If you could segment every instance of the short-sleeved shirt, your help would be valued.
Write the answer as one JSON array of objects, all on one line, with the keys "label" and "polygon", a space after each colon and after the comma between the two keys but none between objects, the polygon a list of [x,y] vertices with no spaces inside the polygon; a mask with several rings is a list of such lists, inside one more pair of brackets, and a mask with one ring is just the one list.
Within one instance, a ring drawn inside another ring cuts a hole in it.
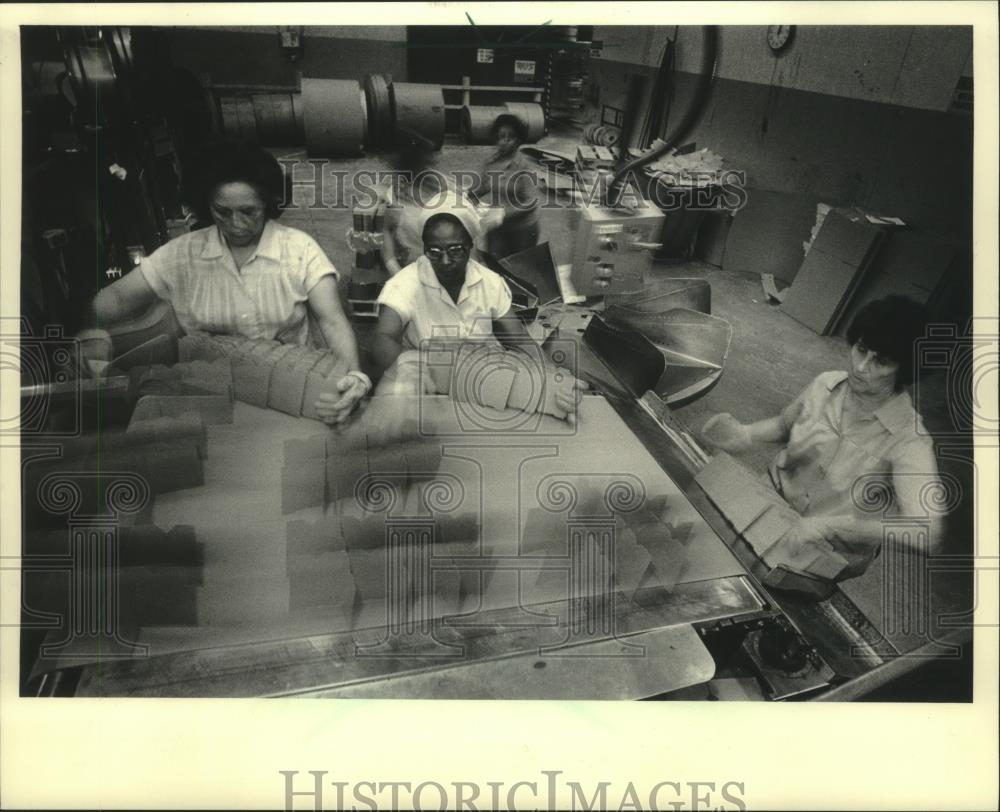
[{"label": "short-sleeved shirt", "polygon": [[456,303],[437,279],[429,259],[423,255],[387,281],[378,299],[379,303],[390,307],[399,315],[405,326],[403,338],[404,347],[419,349],[422,341],[434,338],[493,339],[492,321],[504,316],[510,310],[512,298],[508,287],[502,277],[470,258],[466,267],[466,278]]},{"label": "short-sleeved shirt", "polygon": [[292,344],[308,344],[307,300],[309,292],[325,276],[337,276],[336,270],[314,239],[302,231],[281,225],[272,220],[267,222],[254,253],[241,269],[237,269],[235,262],[217,227],[213,226],[175,238],[144,259],[140,266],[143,276],[157,295],[172,304],[180,324],[187,333],[239,334],[254,339],[273,339]]},{"label": "short-sleeved shirt", "polygon": [[787,446],[777,455],[770,468],[771,481],[786,500],[802,515],[849,515],[857,511],[851,492],[859,478],[868,475],[881,476],[892,489],[896,509],[900,515],[917,516],[926,512],[919,499],[920,490],[937,477],[937,467],[932,440],[927,434],[907,392],[899,392],[866,419],[856,421],[845,431],[842,427],[843,404],[849,388],[846,371],[821,373],[784,411],[781,418],[789,434]]},{"label": "short-sleeved shirt", "polygon": [[[884,510],[901,516],[926,517],[929,509],[920,499],[921,490],[939,481],[934,448],[908,393],[901,390],[866,419],[855,418],[845,430],[842,420],[844,401],[849,389],[848,374],[842,371],[820,373],[782,413],[781,419],[790,436],[785,448],[777,454],[769,469],[770,480],[782,498],[803,516],[852,516],[876,520],[882,516],[861,509],[866,500],[864,487],[874,487],[892,495],[892,501]],[[880,548],[861,539],[832,538],[833,549],[848,563],[840,578],[862,573]]]},{"label": "short-sleeved shirt", "polygon": [[528,162],[519,151],[508,157],[493,157],[483,167],[483,183],[480,187],[481,192],[490,194],[494,205],[502,206],[505,212],[504,225],[508,227],[525,228],[537,224],[540,219],[537,169]]}]

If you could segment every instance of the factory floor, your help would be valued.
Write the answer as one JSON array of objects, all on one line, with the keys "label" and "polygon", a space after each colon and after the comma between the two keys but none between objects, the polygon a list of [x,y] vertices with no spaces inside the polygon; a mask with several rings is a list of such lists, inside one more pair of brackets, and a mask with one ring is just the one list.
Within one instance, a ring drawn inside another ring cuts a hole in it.
[{"label": "factory floor", "polygon": [[[698,399],[675,410],[676,416],[696,433],[711,414],[727,411],[744,423],[778,414],[819,372],[845,368],[848,350],[843,338],[819,336],[792,319],[764,297],[759,274],[735,273],[695,260],[681,264],[654,263],[651,277],[697,277],[711,284],[712,314],[727,320],[735,331],[723,374],[715,387]],[[844,584],[844,590],[878,626],[899,626],[889,637],[902,650],[909,650],[926,641],[925,627],[936,628],[941,615],[969,610],[974,604],[972,577],[969,572],[929,573],[921,588],[931,592],[923,601],[931,615],[918,623],[900,624],[887,618],[887,597],[880,556],[865,575]],[[351,224],[350,208],[325,206],[299,207],[286,211],[283,222],[314,235],[341,273],[344,290],[354,258],[344,239]],[[962,503],[951,518],[943,552],[952,555],[972,554],[972,508],[974,481],[967,448],[941,460],[942,473],[953,476],[961,489]],[[949,425],[946,375],[934,375],[921,382],[919,408],[929,429],[936,433]],[[556,263],[569,262],[573,238],[571,212],[564,207],[542,210],[542,240],[549,242]],[[443,172],[474,169],[482,165],[493,149],[447,141],[433,165]],[[378,156],[330,162],[326,171],[388,170],[389,165]],[[573,154],[580,137],[570,132],[549,136],[538,145]],[[777,447],[760,447],[743,456],[743,462],[756,471],[763,472]],[[302,150],[273,150],[280,157],[305,159]],[[359,328],[360,344],[364,352],[367,328]]]}]

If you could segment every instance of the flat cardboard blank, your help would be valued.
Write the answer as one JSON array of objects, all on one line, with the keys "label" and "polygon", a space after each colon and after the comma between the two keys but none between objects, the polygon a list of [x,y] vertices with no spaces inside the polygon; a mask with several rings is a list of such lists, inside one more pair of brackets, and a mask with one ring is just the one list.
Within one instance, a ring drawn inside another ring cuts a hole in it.
[{"label": "flat cardboard blank", "polygon": [[826,217],[817,236],[781,306],[782,311],[820,335],[825,335],[830,332],[849,303],[884,235],[882,230],[866,222],[855,222],[833,210]]},{"label": "flat cardboard blank", "polygon": [[724,270],[757,274],[769,273],[789,284],[795,279],[803,260],[803,242],[808,241],[816,218],[816,198],[756,189],[750,189],[745,207],[736,214],[728,231],[722,263]]}]

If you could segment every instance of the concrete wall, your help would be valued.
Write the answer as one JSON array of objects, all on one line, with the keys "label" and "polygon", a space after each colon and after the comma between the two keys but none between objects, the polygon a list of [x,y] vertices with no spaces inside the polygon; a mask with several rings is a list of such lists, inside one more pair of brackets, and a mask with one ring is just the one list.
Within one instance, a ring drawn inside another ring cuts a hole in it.
[{"label": "concrete wall", "polygon": [[[972,28],[967,26],[797,26],[791,44],[776,56],[766,44],[766,26],[720,26],[717,78],[916,108],[947,111],[959,76],[971,74]],[[667,38],[676,39],[675,69],[682,73],[698,73],[702,51],[702,30],[697,27],[598,26],[592,36],[605,42],[600,59],[647,67],[658,67]]]},{"label": "concrete wall", "polygon": [[[972,148],[972,116],[947,111],[959,77],[971,74],[971,29],[954,27],[797,27],[792,45],[775,57],[765,43],[766,26],[721,27],[717,75],[707,109],[689,139],[722,155],[731,168],[746,170],[750,187],[814,196],[832,204],[856,205],[900,216],[913,224],[949,234],[964,242],[971,236]],[[606,42],[601,57],[591,60],[593,91],[600,103],[622,107],[630,75],[656,73],[666,38],[675,36],[675,28],[603,28],[595,29],[594,38]],[[676,29],[675,90],[667,132],[691,101],[702,52],[702,30],[690,27]]]},{"label": "concrete wall", "polygon": [[[718,77],[726,79],[901,106],[940,111],[947,111],[954,89],[972,52],[972,27],[942,26],[797,26],[791,44],[776,56],[766,45],[766,26],[726,26],[721,29]],[[689,27],[678,30],[676,66],[679,71],[689,73],[698,72],[701,49],[701,33]]]},{"label": "concrete wall", "polygon": [[[972,116],[943,113],[724,79],[717,81],[705,114],[688,138],[723,155],[730,167],[746,170],[749,187],[810,195],[837,205],[855,205],[901,217],[913,225],[951,233],[964,241],[971,235],[972,167]],[[677,76],[675,110],[684,110],[693,95],[695,79],[690,73]]]},{"label": "concrete wall", "polygon": [[227,26],[223,27],[179,27],[168,30],[170,53],[175,65],[186,68],[199,76],[207,72],[215,83],[231,83],[275,85],[294,85],[299,72],[308,77],[345,79],[362,78],[367,73],[386,72],[403,81],[406,77],[406,26],[306,26],[302,32],[303,54],[299,61],[291,63],[281,51],[279,43],[279,28],[274,26]]}]

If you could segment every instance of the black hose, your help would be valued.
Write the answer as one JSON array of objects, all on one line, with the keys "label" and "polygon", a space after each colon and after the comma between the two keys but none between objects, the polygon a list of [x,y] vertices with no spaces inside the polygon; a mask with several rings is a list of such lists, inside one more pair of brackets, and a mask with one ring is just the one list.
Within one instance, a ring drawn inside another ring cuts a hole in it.
[{"label": "black hose", "polygon": [[706,107],[717,68],[718,52],[718,26],[704,26],[704,43],[702,57],[702,64],[694,97],[691,104],[673,132],[664,139],[670,148],[685,139],[704,112]]},{"label": "black hose", "polygon": [[648,136],[640,144],[641,148],[646,148],[650,142],[661,136],[668,120],[666,117],[672,92],[672,83],[674,44],[673,40],[668,39],[665,45],[655,84],[656,95],[650,106],[650,124]]},{"label": "black hose", "polygon": [[642,125],[639,120],[640,108],[648,80],[646,76],[639,74],[630,77],[625,106],[625,112],[619,139],[619,149],[622,156],[626,156],[628,146],[634,139],[637,133],[641,131]]},{"label": "black hose", "polygon": [[[717,67],[718,49],[718,26],[703,26],[703,41],[702,64],[693,100],[678,124],[664,140],[663,144],[652,151],[626,162],[618,168],[609,185],[608,202],[612,207],[617,204],[624,187],[623,180],[630,172],[654,161],[669,151],[689,133],[704,111],[708,100]],[[623,142],[623,151],[627,148],[627,144]]]}]

